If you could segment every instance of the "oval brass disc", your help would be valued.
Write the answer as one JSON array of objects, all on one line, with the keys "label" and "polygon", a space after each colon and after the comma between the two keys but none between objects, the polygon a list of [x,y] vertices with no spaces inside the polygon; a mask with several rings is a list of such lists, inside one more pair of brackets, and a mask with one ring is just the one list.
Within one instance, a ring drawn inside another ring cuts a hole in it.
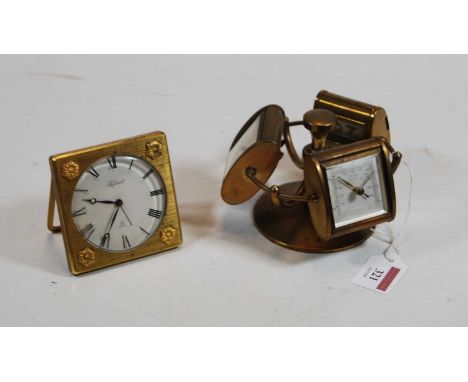
[{"label": "oval brass disc", "polygon": [[260,188],[247,177],[246,172],[248,168],[256,168],[256,177],[262,182],[266,182],[272,174],[283,154],[280,152],[281,141],[285,120],[285,115],[283,109],[276,105],[270,105],[261,109],[252,116],[242,128],[234,140],[229,155],[226,171],[221,190],[221,195],[224,201],[230,204],[239,204],[244,202],[251,198]]}]

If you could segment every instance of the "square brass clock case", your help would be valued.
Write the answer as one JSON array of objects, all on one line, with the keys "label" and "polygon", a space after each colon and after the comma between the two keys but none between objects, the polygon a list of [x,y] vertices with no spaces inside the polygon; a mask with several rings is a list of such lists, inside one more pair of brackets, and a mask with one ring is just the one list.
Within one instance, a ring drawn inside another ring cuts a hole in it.
[{"label": "square brass clock case", "polygon": [[[57,232],[62,231],[70,271],[76,275],[96,270],[178,247],[182,242],[182,237],[168,149],[165,134],[161,132],[154,132],[142,135],[52,156],[49,159],[52,177],[48,224],[50,230]],[[130,155],[143,159],[153,166],[159,173],[164,183],[166,190],[166,211],[162,221],[157,230],[145,241],[140,245],[125,252],[113,252],[105,251],[90,244],[80,234],[73,221],[71,205],[76,184],[84,171],[97,160],[112,155]],[[53,214],[55,200],[57,204],[60,227],[53,227]]]},{"label": "square brass clock case", "polygon": [[[318,237],[322,240],[327,240],[361,230],[367,229],[381,223],[393,220],[396,212],[396,205],[395,192],[389,151],[385,138],[373,138],[351,144],[340,146],[322,151],[313,151],[311,145],[306,146],[303,151],[304,161],[305,186],[307,195],[318,194],[318,200],[308,202],[309,211]],[[347,162],[376,154],[380,156],[380,161],[383,171],[384,183],[381,187],[385,187],[387,198],[387,211],[380,215],[356,222],[339,227],[335,227],[332,206],[325,167],[328,166]]]}]

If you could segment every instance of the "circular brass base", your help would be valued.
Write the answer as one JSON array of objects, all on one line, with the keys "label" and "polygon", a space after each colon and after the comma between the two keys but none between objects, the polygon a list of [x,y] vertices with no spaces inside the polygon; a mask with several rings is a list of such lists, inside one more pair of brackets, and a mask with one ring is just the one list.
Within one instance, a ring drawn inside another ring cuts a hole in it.
[{"label": "circular brass base", "polygon": [[[326,241],[320,241],[314,230],[308,208],[307,203],[298,203],[291,207],[275,207],[272,202],[269,194],[265,193],[256,203],[254,209],[254,221],[257,228],[265,237],[279,245],[296,251],[321,253],[326,252],[335,252],[345,250],[358,245],[365,241],[372,233],[369,229],[359,231]],[[298,188],[301,182],[292,182],[284,185],[280,187],[280,192],[285,193],[294,193]]]}]

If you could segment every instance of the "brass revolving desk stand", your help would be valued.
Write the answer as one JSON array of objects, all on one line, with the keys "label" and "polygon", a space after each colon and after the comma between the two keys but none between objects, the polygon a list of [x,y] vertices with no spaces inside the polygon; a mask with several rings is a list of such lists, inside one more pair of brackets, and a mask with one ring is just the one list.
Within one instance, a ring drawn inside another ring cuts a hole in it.
[{"label": "brass revolving desk stand", "polygon": [[[274,185],[270,187],[256,177],[256,168],[250,167],[246,169],[246,176],[266,193],[256,202],[253,213],[254,221],[257,228],[266,238],[279,245],[296,251],[320,253],[341,251],[358,245],[366,240],[372,233],[371,229],[364,229],[324,241],[319,239],[313,225],[312,219],[325,219],[325,216],[311,216],[307,203],[317,203],[319,196],[314,194],[306,196],[304,180],[289,183],[279,186]],[[336,124],[336,115],[331,111],[320,109],[314,109],[305,113],[302,121],[290,122],[285,118],[282,143],[286,146],[289,155],[296,167],[304,170],[304,162],[297,153],[293,145],[290,133],[290,127],[302,125],[312,133],[312,147],[314,151],[325,150],[328,133],[334,129]]]}]

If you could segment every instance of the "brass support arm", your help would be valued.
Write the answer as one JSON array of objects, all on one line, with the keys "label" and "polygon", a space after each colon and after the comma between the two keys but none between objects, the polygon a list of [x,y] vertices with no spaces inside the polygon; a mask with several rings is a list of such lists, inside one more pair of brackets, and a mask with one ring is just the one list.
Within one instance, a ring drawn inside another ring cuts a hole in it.
[{"label": "brass support arm", "polygon": [[284,139],[284,143],[286,146],[287,151],[291,159],[297,168],[298,166],[299,170],[304,168],[304,164],[302,158],[298,154],[293,144],[290,132],[290,126],[296,126],[303,125],[303,121],[290,122],[286,119],[283,131]]},{"label": "brass support arm", "polygon": [[270,193],[273,204],[277,207],[282,206],[288,207],[291,206],[297,202],[314,202],[318,201],[319,197],[316,193],[309,196],[302,195],[305,190],[303,182],[296,192],[296,194],[286,194],[280,193],[278,186],[274,185],[269,187],[255,176],[256,174],[256,169],[250,167],[246,169],[246,174],[248,178],[264,191]]},{"label": "brass support arm", "polygon": [[402,158],[402,156],[401,152],[395,150],[387,140],[385,140],[385,143],[391,154],[392,158],[391,162],[391,166],[392,174],[394,174],[399,166]]}]

